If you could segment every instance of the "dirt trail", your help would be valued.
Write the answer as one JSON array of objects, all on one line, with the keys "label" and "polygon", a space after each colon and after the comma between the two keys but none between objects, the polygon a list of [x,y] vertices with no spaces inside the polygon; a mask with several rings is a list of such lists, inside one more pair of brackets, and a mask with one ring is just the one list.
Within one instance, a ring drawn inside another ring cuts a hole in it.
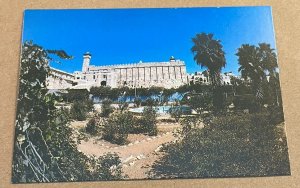
[{"label": "dirt trail", "polygon": [[163,144],[173,141],[175,138],[171,132],[167,132],[157,136],[149,137],[139,141],[138,140],[132,143],[122,146],[114,145],[104,141],[103,140],[97,141],[95,139],[91,139],[88,141],[83,141],[78,145],[78,149],[87,155],[91,155],[100,156],[106,153],[113,152],[117,153],[120,157],[122,161],[123,165],[123,169],[124,173],[128,175],[130,179],[138,179],[147,178],[147,173],[150,169],[152,165],[155,161],[159,159],[159,150]]}]

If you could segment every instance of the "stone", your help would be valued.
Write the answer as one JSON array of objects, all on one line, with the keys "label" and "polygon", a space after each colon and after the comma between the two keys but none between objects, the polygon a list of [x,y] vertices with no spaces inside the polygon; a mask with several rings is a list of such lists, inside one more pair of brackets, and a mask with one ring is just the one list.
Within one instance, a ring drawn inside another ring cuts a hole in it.
[{"label": "stone", "polygon": [[128,146],[132,146],[133,144],[134,143],[129,143]]},{"label": "stone", "polygon": [[122,163],[127,163],[134,160],[135,158],[131,155],[122,161],[124,162]]},{"label": "stone", "polygon": [[141,143],[139,141],[135,141],[134,144],[136,144]]},{"label": "stone", "polygon": [[161,150],[163,146],[161,145],[156,148],[158,149],[155,149],[155,151],[156,153],[160,151]]}]

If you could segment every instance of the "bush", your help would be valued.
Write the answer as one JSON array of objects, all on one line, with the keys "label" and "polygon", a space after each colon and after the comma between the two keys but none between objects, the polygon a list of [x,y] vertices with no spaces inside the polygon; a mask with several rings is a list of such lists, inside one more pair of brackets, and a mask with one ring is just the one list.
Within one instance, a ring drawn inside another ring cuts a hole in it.
[{"label": "bush", "polygon": [[151,173],[152,177],[159,177],[172,178],[177,177],[184,178],[207,177],[225,177],[248,176],[257,176],[288,175],[290,172],[286,139],[283,127],[277,127],[271,124],[268,113],[263,113],[259,114],[230,114],[227,116],[211,117],[207,117],[207,123],[205,127],[201,129],[197,128],[192,129],[193,122],[187,123],[185,134],[181,141],[175,143],[163,148],[166,154],[162,159],[154,164]]},{"label": "bush", "polygon": [[93,135],[97,134],[98,130],[97,129],[97,123],[95,119],[96,118],[91,118],[93,119],[90,119],[85,128],[86,132],[92,135]]},{"label": "bush", "polygon": [[128,134],[132,129],[132,125],[135,123],[135,120],[133,116],[130,112],[126,111],[122,112],[116,112],[109,117],[107,122],[104,124],[103,133],[103,139],[104,139],[113,143],[120,144],[126,144],[127,140]]},{"label": "bush", "polygon": [[268,106],[268,111],[270,114],[270,119],[271,123],[276,125],[277,124],[282,123],[284,120],[284,115],[282,106],[281,106],[272,105]]},{"label": "bush", "polygon": [[199,113],[202,113],[204,111],[210,111],[212,109],[213,105],[213,99],[210,93],[204,93],[201,95],[192,95],[188,100],[187,98],[187,102],[191,108],[195,110]]},{"label": "bush", "polygon": [[103,180],[116,180],[124,178],[122,175],[122,170],[121,161],[118,155],[109,153],[108,154],[101,156],[93,161],[92,162],[94,168],[92,170],[90,180],[92,181],[96,181],[100,179]]},{"label": "bush", "polygon": [[255,96],[251,94],[246,94],[248,95],[238,95],[234,97],[233,101],[235,108],[235,109],[240,110],[249,109],[250,112],[254,112],[258,111],[258,107],[259,108],[257,101],[256,103],[256,98]]},{"label": "bush", "polygon": [[92,101],[88,100],[83,100],[85,101],[74,101],[72,105],[71,104],[70,113],[70,118],[73,119],[80,121],[86,120],[87,116],[87,113],[93,110],[94,109]]},{"label": "bush", "polygon": [[85,89],[69,89],[67,92],[67,93],[62,94],[62,97],[64,101],[70,102],[79,101],[83,101],[88,100],[89,96],[89,92]]},{"label": "bush", "polygon": [[157,135],[156,115],[156,111],[151,107],[145,107],[143,112],[142,115],[142,116],[139,120],[139,124],[145,134],[146,132],[147,134],[152,136],[153,135]]},{"label": "bush", "polygon": [[113,111],[113,107],[111,106],[112,102],[111,100],[107,99],[102,101],[101,110],[101,116],[104,117],[108,117]]}]

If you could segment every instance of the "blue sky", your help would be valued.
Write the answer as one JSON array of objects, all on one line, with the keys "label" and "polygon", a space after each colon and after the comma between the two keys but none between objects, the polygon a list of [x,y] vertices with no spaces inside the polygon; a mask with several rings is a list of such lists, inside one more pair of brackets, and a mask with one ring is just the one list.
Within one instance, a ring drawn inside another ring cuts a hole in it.
[{"label": "blue sky", "polygon": [[243,44],[257,44],[263,42],[270,43],[272,48],[276,47],[273,28],[271,7],[227,7],[225,8],[185,8],[127,9],[102,9],[52,10],[26,10],[24,14],[24,27],[22,41],[31,40],[47,49],[62,49],[75,58],[71,60],[65,61],[60,64],[51,62],[51,66],[70,72],[81,70],[82,64],[82,54],[88,51],[92,53],[92,65],[98,65],[121,64],[139,62],[168,61],[170,56],[183,60],[186,64],[188,73],[204,70],[194,62],[191,48],[193,45],[191,38],[200,32],[213,33],[215,39],[221,40],[226,56],[227,65],[222,71],[232,71],[238,75],[238,63],[236,53],[238,48]]}]

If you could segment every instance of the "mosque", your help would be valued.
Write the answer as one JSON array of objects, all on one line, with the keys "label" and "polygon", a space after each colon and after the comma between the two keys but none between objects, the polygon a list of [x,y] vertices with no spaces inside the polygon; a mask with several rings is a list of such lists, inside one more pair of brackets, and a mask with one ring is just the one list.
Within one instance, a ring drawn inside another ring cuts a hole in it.
[{"label": "mosque", "polygon": [[184,61],[176,60],[173,56],[166,62],[144,62],[140,61],[139,63],[111,65],[99,66],[91,65],[92,54],[88,52],[83,55],[83,60],[82,71],[77,71],[72,74],[57,69],[51,68],[51,73],[47,80],[48,82],[48,89],[89,89],[94,86],[109,86],[112,88],[124,87],[135,88],[148,88],[153,86],[157,87],[172,88],[177,88],[180,86],[188,83],[188,77]]}]

